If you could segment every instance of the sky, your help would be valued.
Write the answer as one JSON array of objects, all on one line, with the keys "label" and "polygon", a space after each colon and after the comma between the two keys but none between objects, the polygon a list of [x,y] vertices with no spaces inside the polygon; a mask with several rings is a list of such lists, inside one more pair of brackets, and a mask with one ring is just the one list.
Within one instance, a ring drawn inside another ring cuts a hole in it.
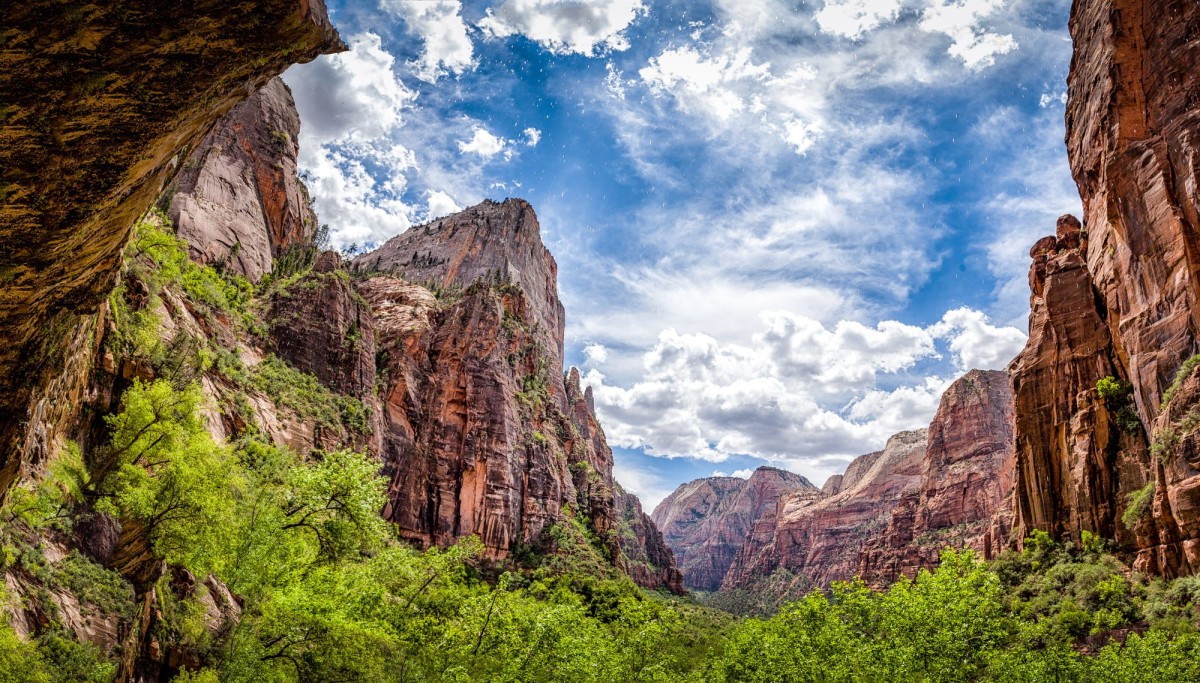
[{"label": "sky", "polygon": [[302,118],[300,167],[338,249],[373,247],[406,229],[487,199],[524,198],[536,208],[545,242],[558,261],[560,294],[567,312],[566,356],[595,391],[598,416],[616,455],[615,477],[650,509],[682,482],[716,474],[747,476],[756,466],[775,465],[806,476],[818,486],[858,455],[880,449],[893,432],[927,426],[947,385],[970,368],[1003,369],[1024,345],[1027,331],[1029,247],[1063,214],[1081,211],[1063,147],[1065,80],[1071,58],[1066,0],[330,0],[331,15],[351,50],[291,68],[286,74]]}]

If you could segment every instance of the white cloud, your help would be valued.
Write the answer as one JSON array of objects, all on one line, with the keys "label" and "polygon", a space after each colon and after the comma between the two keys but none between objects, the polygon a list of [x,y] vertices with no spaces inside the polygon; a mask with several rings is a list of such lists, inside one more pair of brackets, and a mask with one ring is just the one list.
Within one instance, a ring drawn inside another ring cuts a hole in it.
[{"label": "white cloud", "polygon": [[310,64],[293,66],[284,77],[293,92],[302,122],[300,146],[302,153],[315,153],[317,148],[329,142],[372,139],[387,133],[401,123],[403,111],[410,107],[417,94],[405,87],[396,74],[394,57],[382,48],[381,38],[374,33],[366,32],[349,38],[347,52],[319,57]]},{"label": "white cloud", "polygon": [[592,57],[606,51],[621,51],[630,47],[623,31],[639,16],[648,10],[641,0],[507,0],[497,8],[488,8],[486,17],[477,24],[485,33],[500,38],[516,35],[523,35],[556,54],[574,53]]},{"label": "white cloud", "polygon": [[525,145],[531,147],[536,147],[539,143],[543,134],[539,129],[530,127],[525,129],[522,134],[525,138]]},{"label": "white cloud", "polygon": [[749,468],[735,470],[730,476],[745,479],[749,479],[753,474],[754,470]]},{"label": "white cloud", "polygon": [[1040,98],[1039,105],[1042,108],[1046,108],[1051,106],[1056,103],[1063,105],[1067,104],[1067,93],[1064,91],[1056,93],[1043,93]]},{"label": "white cloud", "polygon": [[320,57],[309,64],[292,67],[284,76],[294,95],[301,120],[299,164],[305,171],[320,220],[330,225],[334,246],[341,247],[351,243],[368,243],[404,230],[412,224],[413,208],[400,199],[407,187],[406,174],[418,168],[415,153],[390,139],[391,134],[403,124],[403,114],[411,108],[417,95],[404,86],[395,72],[395,58],[383,49],[379,35],[368,32],[349,37],[349,51]]},{"label": "white cloud", "polygon": [[604,363],[608,358],[608,351],[602,344],[592,343],[585,346],[583,351],[588,365],[598,365]]},{"label": "white cloud", "polygon": [[[927,426],[950,379],[938,373],[909,378],[919,361],[941,359],[940,347],[948,349],[959,372],[971,367],[1002,369],[1025,341],[1021,331],[993,326],[982,313],[964,308],[950,311],[939,322],[924,328],[888,320],[869,326],[853,321],[841,321],[831,327],[788,311],[763,314],[760,331],[749,343],[721,342],[710,335],[665,329],[642,357],[642,368],[635,380],[623,386],[606,376],[602,362],[593,364],[584,379],[593,388],[600,416],[611,443],[666,457],[695,457],[720,463],[732,455],[750,455],[791,468],[808,469],[822,457],[855,455],[878,447],[897,431]],[[880,388],[885,376],[893,388]]]},{"label": "white cloud", "polygon": [[981,312],[964,307],[947,312],[939,323],[930,330],[933,335],[951,339],[949,346],[957,369],[964,372],[971,369],[1003,369],[1025,347],[1026,335],[1015,327],[997,327]]},{"label": "white cloud", "polygon": [[427,220],[432,220],[459,212],[463,209],[450,195],[444,192],[435,190],[428,193],[427,199],[428,205],[426,217]]},{"label": "white cloud", "polygon": [[[755,61],[751,47],[729,45],[726,49],[700,45],[666,49],[650,59],[646,67],[639,70],[640,81],[657,97],[670,97],[683,113],[696,116],[700,123],[721,130],[734,130],[741,134],[764,127],[801,155],[809,150],[823,132],[823,97],[814,87],[816,72],[805,64],[776,72],[769,62]],[[623,97],[620,75],[610,70],[606,83],[609,90]]]},{"label": "white cloud", "polygon": [[886,23],[894,20],[898,17],[901,6],[900,0],[827,0],[821,10],[816,13],[815,18],[822,31],[826,33],[856,39]]},{"label": "white cloud", "polygon": [[472,42],[468,33],[468,29],[461,15],[462,7],[460,0],[382,0],[381,5],[385,10],[404,19],[410,30],[421,38],[424,50],[416,64],[415,74],[423,80],[434,82],[440,77],[449,74],[460,74],[475,66]]},{"label": "white cloud", "polygon": [[472,131],[472,136],[470,140],[462,140],[458,142],[458,149],[465,154],[474,154],[486,159],[490,159],[498,154],[504,153],[507,159],[512,153],[508,151],[509,141],[493,134],[481,126],[475,126]]},{"label": "white cloud", "polygon": [[1009,53],[1019,46],[1011,34],[999,34],[983,29],[980,25],[982,19],[1006,7],[1010,0],[935,0],[923,13],[920,26],[925,31],[945,34],[953,40],[948,53],[960,59],[966,67],[972,70],[980,70],[994,64],[996,56]]}]

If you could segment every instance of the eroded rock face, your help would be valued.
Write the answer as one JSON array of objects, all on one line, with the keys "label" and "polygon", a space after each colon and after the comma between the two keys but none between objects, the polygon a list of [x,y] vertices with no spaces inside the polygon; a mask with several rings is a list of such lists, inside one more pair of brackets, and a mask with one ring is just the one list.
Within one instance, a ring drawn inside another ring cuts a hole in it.
[{"label": "eroded rock face", "polygon": [[616,504],[621,534],[619,538],[623,556],[623,570],[640,585],[657,590],[667,590],[676,594],[686,594],[682,572],[676,568],[674,554],[663,538],[662,534],[650,516],[645,514],[637,497],[624,491],[618,487],[616,495]]},{"label": "eroded rock face", "polygon": [[[447,545],[465,536],[478,534],[492,559],[503,560],[519,549],[544,543],[544,533],[568,514],[578,514],[606,544],[606,554],[636,580],[650,587],[681,591],[671,556],[639,508],[632,510],[628,493],[620,499],[612,473],[613,458],[577,370],[564,374],[561,360],[563,311],[556,289],[557,266],[541,242],[537,219],[528,203],[511,199],[501,204],[490,202],[399,235],[377,251],[354,260],[359,270],[377,274],[357,286],[372,310],[381,386],[381,456],[392,483],[385,515],[398,525],[403,535],[423,545]],[[632,537],[624,539],[622,521]]]},{"label": "eroded rock face", "polygon": [[926,430],[897,433],[881,451],[862,456],[851,463],[843,480],[843,487],[837,494],[827,497],[817,492],[802,490],[782,498],[774,525],[758,527],[739,552],[722,585],[724,589],[748,587],[780,566],[797,575],[805,585],[824,586],[834,581],[850,579],[859,573],[859,556],[864,546],[886,530],[894,510],[902,497],[920,490],[926,443]]},{"label": "eroded rock face", "polygon": [[[1178,431],[1189,408],[1182,399],[1161,419],[1163,393],[1183,360],[1197,352],[1198,307],[1197,260],[1200,219],[1200,112],[1194,104],[1200,87],[1200,44],[1193,39],[1200,29],[1200,6],[1180,0],[1146,3],[1129,0],[1088,0],[1074,3],[1070,25],[1076,49],[1068,82],[1067,141],[1070,163],[1084,203],[1085,230],[1069,238],[1078,221],[1060,222],[1059,234],[1036,244],[1030,282],[1033,290],[1030,345],[1011,369],[1017,400],[1017,516],[1021,534],[1035,528],[1075,537],[1088,530],[1117,539],[1120,548],[1137,553],[1136,568],[1171,575],[1194,571],[1193,502],[1186,454],[1176,458],[1167,447],[1168,468],[1148,454],[1147,428]],[[1095,382],[1106,375],[1129,383],[1131,404],[1121,417],[1120,406],[1097,395]],[[1127,515],[1132,498],[1154,480],[1154,509],[1144,515]],[[1131,531],[1121,519],[1138,518]],[[1187,451],[1186,438],[1175,446]]]},{"label": "eroded rock face", "polygon": [[277,77],[230,111],[208,134],[184,164],[173,188],[166,194],[171,200],[168,211],[179,237],[188,243],[192,260],[207,264],[222,264],[227,271],[239,273],[256,282],[273,268],[273,259],[290,246],[302,244],[316,230],[316,217],[309,205],[307,188],[298,179],[296,163],[300,122],[289,87]]},{"label": "eroded rock face", "polygon": [[314,376],[332,390],[361,399],[373,397],[376,378],[375,357],[376,346],[374,321],[367,303],[354,289],[337,253],[330,251],[319,256],[311,272],[276,296],[268,313],[271,337],[276,353],[295,367]]},{"label": "eroded rock face", "polygon": [[74,415],[58,415],[52,407],[86,383],[86,369],[72,366],[69,340],[89,340],[95,329],[94,314],[112,286],[134,221],[148,208],[180,166],[180,152],[198,143],[218,118],[289,65],[344,47],[328,20],[322,0],[265,0],[236,4],[206,0],[180,4],[147,0],[82,6],[37,0],[5,4],[0,11],[6,46],[0,56],[0,199],[0,303],[0,334],[6,341],[0,352],[0,495],[5,492],[24,466],[46,454]]},{"label": "eroded rock face", "polygon": [[[519,290],[528,312],[528,323],[533,330],[531,340],[541,345],[541,353],[548,368],[557,369],[562,367],[565,312],[557,294],[557,264],[542,242],[537,218],[531,206],[523,200],[511,199],[500,203],[487,201],[458,213],[409,230],[391,239],[377,250],[354,259],[353,266],[358,271],[382,272],[440,290],[464,290],[476,284],[502,285]],[[557,385],[550,389],[561,407],[564,396]]]},{"label": "eroded rock face", "polygon": [[1014,401],[1006,372],[972,370],[953,384],[943,395],[936,415],[929,427],[919,489],[905,493],[892,511],[886,532],[865,545],[859,561],[859,574],[875,582],[884,584],[903,576],[913,577],[922,568],[934,568],[943,548],[970,549],[989,560],[1009,545],[1012,526],[1012,494],[1015,471],[1015,453],[1013,443]]},{"label": "eroded rock face", "polygon": [[[764,508],[745,529],[739,541],[717,522],[746,488],[727,478],[702,479],[683,485],[653,513],[674,548],[687,583],[689,569],[705,580],[718,573],[720,590],[742,589],[801,592],[858,576],[879,586],[936,565],[943,548],[972,549],[989,558],[1008,545],[1012,526],[1012,493],[1015,465],[1013,442],[1013,398],[1006,372],[973,370],[958,380],[945,392],[930,428],[894,435],[883,450],[855,458],[843,474],[831,477],[820,491],[807,484],[777,493],[774,509]],[[721,572],[712,569],[713,558],[721,558],[730,544],[735,548],[731,559]]]},{"label": "eroded rock face", "polygon": [[[1034,262],[1030,272],[1031,296],[1030,335],[1026,348],[1010,366],[1016,404],[1017,499],[1016,514],[1022,538],[1034,527],[1061,536],[1087,530],[1113,539],[1123,532],[1116,523],[1122,507],[1120,492],[1136,489],[1145,482],[1146,443],[1139,423],[1123,431],[1111,409],[1117,407],[1098,393],[1097,382],[1107,376],[1123,381],[1126,375],[1104,317],[1109,313],[1100,303],[1082,254],[1079,222],[1066,215],[1059,222],[1058,236],[1039,241],[1031,252]],[[1122,470],[1126,470],[1126,481],[1121,481]]]},{"label": "eroded rock face", "polygon": [[714,591],[721,586],[732,563],[757,524],[774,525],[777,505],[782,497],[799,490],[811,494],[817,490],[805,477],[771,467],[760,467],[747,479],[720,477],[701,479],[682,485],[654,509],[652,517],[663,531],[664,538],[675,552],[678,565],[683,573],[684,585],[693,590]]}]

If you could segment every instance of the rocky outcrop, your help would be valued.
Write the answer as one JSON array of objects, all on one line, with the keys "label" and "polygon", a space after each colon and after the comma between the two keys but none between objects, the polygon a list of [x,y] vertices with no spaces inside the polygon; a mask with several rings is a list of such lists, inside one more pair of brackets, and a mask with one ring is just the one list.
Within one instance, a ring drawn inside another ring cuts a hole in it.
[{"label": "rocky outcrop", "polygon": [[[556,372],[562,367],[565,313],[557,292],[557,263],[541,241],[539,224],[531,206],[523,200],[511,199],[501,203],[487,201],[458,213],[409,230],[393,238],[376,250],[353,259],[353,268],[360,272],[389,274],[451,296],[475,285],[494,285],[514,290],[523,300],[532,341],[538,344],[546,367]],[[564,396],[557,385],[549,388],[556,401],[562,408]]]},{"label": "rocky outcrop", "polygon": [[892,437],[882,451],[862,456],[851,463],[843,480],[843,487],[837,494],[827,497],[805,490],[785,496],[780,500],[777,517],[773,525],[759,525],[738,553],[722,584],[723,589],[747,587],[781,567],[796,575],[808,586],[824,586],[834,581],[850,579],[859,573],[860,555],[864,547],[886,531],[894,510],[903,497],[919,492],[926,449],[926,430],[899,433]]},{"label": "rocky outcrop", "polygon": [[300,122],[289,87],[277,77],[230,111],[208,134],[184,164],[175,184],[167,191],[168,213],[179,237],[188,243],[193,261],[219,265],[227,271],[236,272],[255,282],[272,270],[274,260],[288,248],[301,245],[316,231],[316,217],[309,204],[308,191],[296,174]]},{"label": "rocky outcrop", "polygon": [[[1060,535],[1090,531],[1111,539],[1124,533],[1116,523],[1121,513],[1121,492],[1136,489],[1145,483],[1146,440],[1136,416],[1121,428],[1116,412],[1128,407],[1102,397],[1096,386],[1105,376],[1124,383],[1127,378],[1105,319],[1109,313],[1100,303],[1081,251],[1089,243],[1081,237],[1080,223],[1071,216],[1059,220],[1058,236],[1040,240],[1031,252],[1034,260],[1030,275],[1031,295],[1030,337],[1026,347],[1010,367],[1016,404],[1017,499],[1016,514],[1024,537],[1029,529],[1038,528]],[[1126,471],[1126,481],[1121,481],[1122,470]]]},{"label": "rocky outcrop", "polygon": [[[1136,568],[1169,575],[1196,571],[1195,509],[1182,426],[1190,407],[1182,396],[1164,407],[1162,397],[1180,365],[1196,352],[1200,315],[1197,275],[1200,241],[1200,112],[1194,104],[1200,84],[1199,6],[1182,1],[1146,3],[1133,0],[1087,0],[1074,3],[1070,25],[1076,48],[1068,81],[1067,138],[1069,160],[1084,203],[1084,230],[1073,220],[1061,221],[1058,236],[1040,241],[1033,249],[1031,335],[1029,346],[1011,369],[1017,399],[1017,520],[1021,535],[1035,528],[1075,537],[1088,530],[1117,539],[1119,547],[1136,555]],[[1100,395],[1096,382],[1109,375],[1116,381]],[[1153,440],[1163,459],[1150,457],[1147,445]],[[1141,510],[1151,490],[1154,504]]]},{"label": "rocky outcrop", "polygon": [[989,560],[1010,545],[1012,525],[1012,494],[1015,472],[1015,453],[1013,445],[1014,398],[1005,372],[972,370],[948,388],[929,427],[919,489],[904,495],[893,510],[885,534],[865,544],[859,559],[859,574],[878,583],[887,583],[901,576],[914,576],[920,569],[934,567],[943,548],[971,549]]},{"label": "rocky outcrop", "polygon": [[267,316],[274,350],[277,355],[302,371],[313,375],[325,385],[336,392],[364,399],[373,397],[376,383],[375,351],[376,346],[374,321],[367,303],[355,290],[337,252],[325,252],[318,257],[311,271],[296,282],[274,296]]},{"label": "rocky outcrop", "polygon": [[777,506],[781,498],[798,490],[810,495],[817,490],[805,477],[771,467],[760,467],[747,479],[720,477],[701,479],[682,485],[656,507],[651,517],[663,531],[664,538],[674,551],[686,586],[698,591],[713,591],[720,587],[736,556],[758,524],[774,525]]},{"label": "rocky outcrop", "polygon": [[622,570],[640,585],[657,590],[666,590],[676,594],[686,594],[682,573],[676,566],[674,555],[655,523],[643,510],[639,498],[626,492],[618,486],[616,493],[616,504],[620,546],[622,554]]},{"label": "rocky outcrop", "polygon": [[74,344],[94,340],[95,314],[112,286],[134,220],[147,209],[176,172],[184,155],[224,113],[291,64],[343,47],[319,0],[261,0],[233,5],[209,0],[179,4],[148,0],[80,6],[44,0],[5,3],[0,12],[0,25],[5,27],[5,47],[0,56],[0,241],[7,246],[0,256],[0,334],[6,342],[0,352],[0,496],[25,467],[46,457],[74,416],[71,397],[83,391],[87,368]]},{"label": "rocky outcrop", "polygon": [[504,560],[519,548],[544,546],[547,532],[571,514],[582,520],[602,542],[608,559],[647,587],[681,590],[670,555],[639,508],[632,513],[628,494],[620,500],[612,473],[613,457],[594,412],[590,391],[582,389],[578,370],[562,373],[563,310],[556,291],[557,266],[541,241],[536,215],[525,201],[511,200],[501,203],[488,202],[425,226],[415,227],[353,262],[363,280],[357,287],[372,310],[381,388],[381,457],[391,485],[386,515],[406,537],[422,545],[445,545],[467,535],[479,535],[491,559]]},{"label": "rocky outcrop", "polygon": [[761,508],[738,537],[723,516],[745,506],[737,499],[754,487],[729,478],[700,479],[681,486],[655,510],[654,517],[672,546],[689,587],[728,590],[749,589],[798,594],[857,576],[880,586],[936,565],[941,550],[971,548],[984,557],[992,557],[1009,544],[1012,525],[1012,495],[1015,466],[1013,443],[1013,398],[1006,372],[972,370],[953,384],[943,395],[938,411],[929,429],[895,434],[883,450],[855,458],[843,474],[832,476],[820,491],[806,484],[774,493],[775,505]]}]

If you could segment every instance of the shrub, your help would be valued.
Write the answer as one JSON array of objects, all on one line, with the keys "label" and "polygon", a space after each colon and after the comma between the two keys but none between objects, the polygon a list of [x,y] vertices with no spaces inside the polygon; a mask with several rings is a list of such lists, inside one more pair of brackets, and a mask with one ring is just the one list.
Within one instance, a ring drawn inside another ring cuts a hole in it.
[{"label": "shrub", "polygon": [[1154,490],[1154,482],[1149,482],[1141,489],[1134,492],[1129,496],[1127,506],[1122,516],[1122,523],[1128,529],[1133,529],[1145,517],[1149,514],[1153,500]]}]

